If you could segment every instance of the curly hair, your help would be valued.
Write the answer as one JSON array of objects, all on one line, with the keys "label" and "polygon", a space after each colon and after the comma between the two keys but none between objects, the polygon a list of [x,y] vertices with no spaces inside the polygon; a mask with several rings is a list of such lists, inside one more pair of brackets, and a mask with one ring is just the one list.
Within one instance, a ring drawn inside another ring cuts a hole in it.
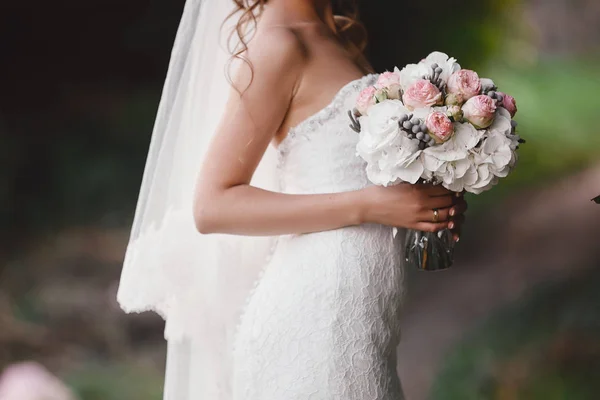
[{"label": "curly hair", "polygon": [[[367,33],[364,25],[360,22],[359,13],[358,0],[334,0],[334,6],[336,31],[335,33],[346,48],[350,51],[351,55],[362,62],[365,60],[364,56],[364,52],[367,45]],[[243,55],[248,48],[248,44],[251,39],[251,35],[264,8],[269,0],[233,0],[236,6],[235,10],[226,18],[228,20],[239,14],[241,14],[235,27],[229,36],[228,45],[228,49],[232,56],[231,61],[238,59],[244,62],[252,69],[250,61]],[[239,45],[236,47],[232,47],[233,39],[236,35],[239,40]],[[231,82],[231,79],[228,72],[228,77]]]}]

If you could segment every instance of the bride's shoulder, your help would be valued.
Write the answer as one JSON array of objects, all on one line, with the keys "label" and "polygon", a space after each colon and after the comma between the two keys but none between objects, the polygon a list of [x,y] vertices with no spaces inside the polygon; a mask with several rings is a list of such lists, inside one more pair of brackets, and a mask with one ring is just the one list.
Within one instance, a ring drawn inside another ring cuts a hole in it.
[{"label": "bride's shoulder", "polygon": [[296,63],[302,61],[306,58],[306,46],[303,39],[294,29],[284,26],[269,26],[258,30],[248,45],[248,53],[249,57],[255,57],[260,55],[272,57],[270,61],[274,61],[283,62],[287,61]]},{"label": "bride's shoulder", "polygon": [[302,41],[289,29],[282,27],[259,28],[251,40],[247,42],[245,50],[235,58],[235,72],[232,76],[234,87],[251,88],[255,90],[271,90],[281,92],[294,92],[303,75],[306,57]]}]

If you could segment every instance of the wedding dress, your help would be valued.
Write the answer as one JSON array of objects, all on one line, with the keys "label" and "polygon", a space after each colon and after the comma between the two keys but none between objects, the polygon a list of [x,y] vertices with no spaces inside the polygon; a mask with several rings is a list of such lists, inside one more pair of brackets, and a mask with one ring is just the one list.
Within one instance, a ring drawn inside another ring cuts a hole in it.
[{"label": "wedding dress", "polygon": [[[224,73],[232,56],[226,44],[238,18],[227,19],[237,3],[220,0],[187,0],[173,49],[153,133],[118,291],[118,302],[126,312],[156,311],[166,320],[165,335],[168,345],[164,400],[399,400],[403,396],[396,370],[396,348],[399,338],[399,312],[403,289],[403,231],[394,237],[390,227],[368,224],[312,234],[259,237],[214,234],[202,235],[196,231],[192,212],[197,176],[226,106],[230,85]],[[344,85],[329,105],[294,128],[278,147],[269,146],[252,178],[251,185],[267,190],[289,193],[326,193],[356,190],[368,185],[364,161],[355,154],[358,136],[349,126],[347,111],[353,107],[359,91],[375,82],[377,75],[368,75]]]},{"label": "wedding dress", "polygon": [[[247,301],[234,339],[233,362],[233,400],[398,400],[403,398],[400,382],[396,370],[396,350],[399,340],[399,313],[403,292],[402,231],[394,238],[391,228],[373,223],[317,233],[286,235],[278,238],[270,258]],[[377,76],[372,74],[349,83],[338,92],[331,104],[292,129],[278,148],[278,174],[282,192],[293,194],[330,193],[357,190],[368,185],[364,161],[356,155],[357,134],[349,127],[348,110],[352,109],[359,91],[375,82]]]}]

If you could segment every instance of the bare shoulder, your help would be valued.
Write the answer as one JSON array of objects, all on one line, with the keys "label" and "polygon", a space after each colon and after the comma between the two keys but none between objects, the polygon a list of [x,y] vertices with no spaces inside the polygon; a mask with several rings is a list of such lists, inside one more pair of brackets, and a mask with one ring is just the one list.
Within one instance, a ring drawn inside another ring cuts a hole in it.
[{"label": "bare shoulder", "polygon": [[268,27],[258,30],[248,44],[247,49],[241,56],[234,79],[234,86],[250,89],[248,93],[256,91],[262,92],[269,91],[285,92],[293,94],[302,77],[306,60],[305,47],[300,37],[291,29],[284,27]]},{"label": "bare shoulder", "polygon": [[249,58],[259,61],[264,58],[268,58],[271,63],[275,60],[283,64],[298,64],[302,65],[306,57],[306,46],[301,36],[293,28],[282,26],[271,26],[258,30],[255,36],[248,45],[248,54]]}]

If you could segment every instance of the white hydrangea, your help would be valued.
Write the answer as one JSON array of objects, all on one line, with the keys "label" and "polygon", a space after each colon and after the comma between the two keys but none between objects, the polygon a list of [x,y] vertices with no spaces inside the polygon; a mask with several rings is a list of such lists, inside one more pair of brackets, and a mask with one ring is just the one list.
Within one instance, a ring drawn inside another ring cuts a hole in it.
[{"label": "white hydrangea", "polygon": [[418,64],[409,64],[400,71],[396,68],[395,72],[400,73],[400,78],[402,90],[405,91],[417,81],[432,73],[432,65],[436,64],[443,70],[440,76],[443,82],[447,83],[451,75],[455,72],[459,71],[461,68],[456,59],[448,56],[447,54],[439,52],[433,52]]},{"label": "white hydrangea", "polygon": [[484,131],[477,131],[470,123],[455,123],[455,132],[451,139],[441,145],[430,147],[424,150],[422,156],[422,161],[425,169],[423,178],[429,181],[441,182],[447,189],[458,192],[464,190],[466,186],[476,182],[475,172],[472,167],[473,163],[473,159],[470,152],[477,146],[484,134]]},{"label": "white hydrangea", "polygon": [[429,67],[433,64],[437,64],[441,69],[442,67],[442,72],[440,76],[443,81],[447,83],[451,75],[461,69],[461,67],[455,58],[451,57],[444,53],[440,52],[433,52],[424,61]]},{"label": "white hydrangea", "polygon": [[424,169],[420,159],[419,141],[415,139],[410,140],[400,128],[398,122],[399,116],[410,113],[399,100],[389,100],[377,104],[370,109],[369,116],[360,118],[362,129],[357,146],[357,154],[367,162],[367,174],[370,181],[376,184],[387,186],[400,181],[416,183],[423,173]]}]

